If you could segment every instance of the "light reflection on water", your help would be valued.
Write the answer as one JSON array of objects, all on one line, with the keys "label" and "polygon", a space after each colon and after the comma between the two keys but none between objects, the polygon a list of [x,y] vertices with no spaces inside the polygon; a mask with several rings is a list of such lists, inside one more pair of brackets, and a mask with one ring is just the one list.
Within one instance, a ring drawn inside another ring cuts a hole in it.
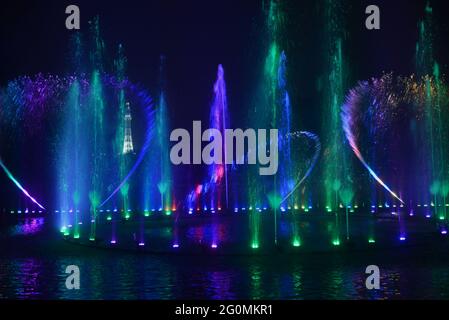
[{"label": "light reflection on water", "polygon": [[10,228],[8,233],[10,236],[25,235],[30,235],[38,233],[43,230],[44,222],[44,218],[42,217],[39,217],[35,218],[27,218],[20,221],[16,224]]},{"label": "light reflection on water", "polygon": [[[21,222],[6,230],[16,230],[0,240],[0,298],[39,299],[317,299],[346,299],[449,298],[449,276],[448,259],[443,259],[441,254],[428,252],[427,248],[418,254],[408,251],[390,251],[373,254],[307,254],[294,257],[285,254],[261,256],[188,256],[142,255],[80,247],[50,237],[41,220]],[[381,270],[381,290],[368,291],[365,287],[365,267],[371,264],[378,264]],[[81,290],[69,290],[65,289],[66,265],[78,265],[81,272]]]}]

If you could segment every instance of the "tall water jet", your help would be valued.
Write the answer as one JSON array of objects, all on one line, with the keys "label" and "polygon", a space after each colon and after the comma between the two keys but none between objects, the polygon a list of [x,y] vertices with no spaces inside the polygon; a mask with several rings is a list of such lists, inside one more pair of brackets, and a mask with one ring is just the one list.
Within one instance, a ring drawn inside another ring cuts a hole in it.
[{"label": "tall water jet", "polygon": [[[449,190],[449,169],[445,150],[448,150],[448,132],[449,128],[448,121],[448,112],[443,108],[442,103],[443,88],[440,73],[440,67],[434,56],[434,33],[433,10],[428,2],[425,8],[425,19],[419,22],[419,37],[416,47],[416,65],[417,75],[425,83],[426,89],[424,118],[425,124],[418,133],[421,145],[426,150],[424,167],[427,165],[427,170],[426,181],[424,185],[428,185],[428,191],[424,190],[418,193],[426,196],[426,198],[421,199],[422,203],[430,204],[429,210],[433,208],[435,218],[439,220],[447,220],[447,198]],[[428,198],[430,193],[431,201]]]},{"label": "tall water jet", "polygon": [[[125,91],[121,86],[118,90],[116,100],[118,107],[118,112],[116,122],[116,131],[115,142],[113,148],[116,170],[119,170],[114,175],[120,182],[124,179],[129,170],[130,161],[133,153],[134,153],[132,146],[129,146],[126,140],[126,127],[131,125],[131,112],[130,107],[126,100]],[[120,214],[116,215],[115,209],[120,210],[121,215],[126,219],[130,219],[129,204],[129,184],[127,183],[120,188],[121,204],[115,204],[113,213],[108,216],[111,222],[111,242],[116,243],[116,231],[117,219],[120,219]],[[114,62],[116,76],[119,83],[125,81],[126,67],[127,61],[124,52],[124,47],[120,44],[118,48],[117,58]]]},{"label": "tall water jet", "polygon": [[323,144],[325,161],[324,168],[324,187],[325,203],[327,211],[335,213],[335,223],[332,234],[332,242],[335,246],[340,244],[340,223],[339,207],[343,206],[339,200],[341,191],[347,193],[353,190],[353,179],[349,161],[347,158],[347,146],[341,141],[345,141],[340,118],[340,108],[344,101],[344,97],[346,90],[347,73],[345,67],[343,48],[343,37],[344,33],[342,20],[344,20],[340,1],[330,0],[325,0],[325,32],[327,37],[324,48],[326,63],[326,69],[321,81],[324,99],[323,104]]},{"label": "tall water jet", "polygon": [[[278,106],[278,84],[280,51],[278,42],[279,40],[279,32],[282,16],[280,5],[277,1],[271,1],[263,5],[262,9],[265,16],[265,30],[263,35],[265,40],[264,49],[266,53],[264,57],[262,79],[258,86],[256,99],[254,102],[254,108],[251,108],[249,116],[252,127],[267,128],[277,128]],[[261,208],[269,205],[274,212],[273,217],[274,243],[277,244],[277,212],[281,198],[276,187],[276,176],[272,179],[267,179],[264,183],[260,183],[261,178],[258,174],[258,167],[248,169],[248,206],[250,225],[250,245],[254,250],[260,247],[260,231],[261,227],[260,214],[256,208]],[[249,152],[257,152],[257,150],[249,150]]]},{"label": "tall water jet", "polygon": [[[73,238],[80,238],[80,226],[83,213],[87,208],[86,203],[81,200],[87,198],[87,184],[88,180],[87,173],[87,154],[86,145],[88,141],[83,126],[86,120],[84,115],[85,111],[81,101],[82,89],[79,80],[74,77],[72,82],[69,86],[65,99],[61,122],[62,132],[61,140],[57,148],[57,152],[60,156],[57,162],[59,168],[58,172],[59,192],[57,207],[61,209],[61,231],[68,235],[69,231],[67,227],[69,224],[73,225]],[[80,75],[82,68],[82,53],[81,34],[77,32],[71,40],[72,50],[73,50],[72,63],[73,72]]]},{"label": "tall water jet", "polygon": [[90,85],[89,100],[88,102],[93,131],[92,136],[92,146],[91,153],[93,157],[91,172],[91,185],[89,193],[91,220],[90,240],[94,242],[96,235],[97,212],[103,196],[104,177],[106,148],[105,133],[106,129],[105,116],[105,108],[102,84],[100,74],[103,69],[103,57],[104,43],[100,36],[99,19],[96,18],[91,27],[93,46],[93,50],[91,54],[91,60],[93,68]]},{"label": "tall water jet", "polygon": [[210,205],[211,209],[224,207],[223,204],[223,193],[224,195],[225,204],[228,208],[229,197],[228,192],[228,170],[226,162],[227,158],[226,138],[225,131],[229,124],[226,91],[226,86],[224,76],[224,71],[222,65],[218,65],[217,78],[214,87],[214,96],[210,113],[210,127],[218,130],[223,138],[222,142],[222,146],[224,163],[218,164],[214,164],[209,167],[210,187],[211,188],[210,195]]},{"label": "tall water jet", "polygon": [[160,207],[165,209],[166,212],[169,212],[177,207],[172,203],[173,197],[173,191],[171,169],[171,165],[169,153],[169,149],[166,142],[169,141],[169,122],[166,98],[165,62],[165,56],[160,56],[160,88],[158,106],[158,110],[156,116],[156,121],[158,141],[159,156],[160,178],[158,184],[158,189],[161,195],[161,202]]}]

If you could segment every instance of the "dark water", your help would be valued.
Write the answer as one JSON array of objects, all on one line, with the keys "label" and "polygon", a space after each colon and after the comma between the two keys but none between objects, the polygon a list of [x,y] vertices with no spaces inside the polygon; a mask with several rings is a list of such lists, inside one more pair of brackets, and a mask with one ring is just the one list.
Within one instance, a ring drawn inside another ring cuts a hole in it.
[{"label": "dark water", "polygon": [[[62,241],[44,219],[33,218],[12,223],[1,229],[0,244],[0,298],[39,299],[407,299],[449,299],[449,266],[448,249],[443,247],[433,248],[425,247],[403,248],[366,252],[326,253],[297,255],[275,254],[264,256],[230,256],[148,255],[84,247]],[[373,264],[378,265],[381,272],[381,290],[368,291],[365,287],[365,267]],[[65,283],[67,265],[78,265],[81,273],[81,290],[66,290]]]}]

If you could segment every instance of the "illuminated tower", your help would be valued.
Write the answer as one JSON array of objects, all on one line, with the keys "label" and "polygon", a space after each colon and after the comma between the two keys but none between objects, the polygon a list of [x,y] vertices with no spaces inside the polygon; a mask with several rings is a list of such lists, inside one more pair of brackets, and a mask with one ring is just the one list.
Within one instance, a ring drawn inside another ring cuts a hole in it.
[{"label": "illuminated tower", "polygon": [[123,149],[123,154],[127,154],[135,152],[134,151],[132,139],[131,120],[132,120],[129,102],[126,103],[127,110],[125,116],[125,131]]}]

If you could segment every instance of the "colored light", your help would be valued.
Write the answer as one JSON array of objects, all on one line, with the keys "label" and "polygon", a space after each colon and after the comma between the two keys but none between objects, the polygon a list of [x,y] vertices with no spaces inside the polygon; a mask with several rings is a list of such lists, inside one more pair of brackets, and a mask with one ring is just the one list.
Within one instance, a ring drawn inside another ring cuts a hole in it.
[{"label": "colored light", "polygon": [[371,244],[375,243],[375,240],[374,239],[370,239],[367,241]]},{"label": "colored light", "polygon": [[296,247],[300,247],[301,246],[301,242],[297,239],[296,238],[293,242],[293,246]]},{"label": "colored light", "polygon": [[173,244],[172,247],[175,248],[179,248],[179,244]]},{"label": "colored light", "polygon": [[137,245],[141,246],[145,246],[145,243],[143,242],[139,242],[139,244]]},{"label": "colored light", "polygon": [[211,248],[216,249],[218,247],[217,244],[213,244],[212,243]]},{"label": "colored light", "polygon": [[398,239],[401,241],[405,241],[406,239],[406,237],[404,236],[402,236]]},{"label": "colored light", "polygon": [[45,208],[34,198],[29,194],[27,190],[23,188],[23,187],[15,178],[12,174],[6,167],[3,163],[1,159],[0,160],[0,168],[1,166],[3,170],[11,181],[21,190],[23,194],[27,197],[34,203],[40,207],[41,209],[45,210]]},{"label": "colored light", "polygon": [[259,248],[259,244],[257,243],[252,243],[251,248],[254,249],[258,249]]},{"label": "colored light", "polygon": [[116,240],[111,240],[110,243],[112,244],[116,244]]},{"label": "colored light", "polygon": [[331,243],[335,246],[339,246],[340,244],[340,240],[338,239],[335,240]]}]

